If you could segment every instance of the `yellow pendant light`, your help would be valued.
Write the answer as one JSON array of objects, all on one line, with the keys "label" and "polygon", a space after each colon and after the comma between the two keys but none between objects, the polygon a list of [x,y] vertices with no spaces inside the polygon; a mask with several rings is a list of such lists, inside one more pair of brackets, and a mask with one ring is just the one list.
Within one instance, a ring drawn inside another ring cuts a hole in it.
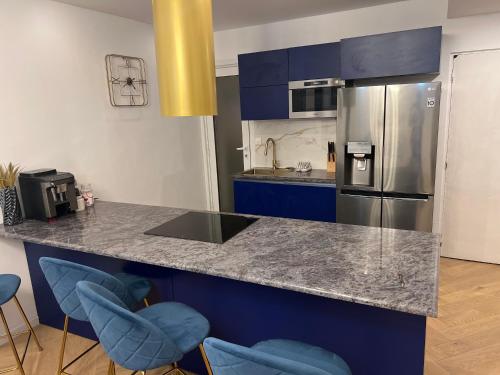
[{"label": "yellow pendant light", "polygon": [[152,0],[156,43],[156,52],[161,112],[165,116],[193,116],[216,115],[217,111],[212,12],[212,0]]}]

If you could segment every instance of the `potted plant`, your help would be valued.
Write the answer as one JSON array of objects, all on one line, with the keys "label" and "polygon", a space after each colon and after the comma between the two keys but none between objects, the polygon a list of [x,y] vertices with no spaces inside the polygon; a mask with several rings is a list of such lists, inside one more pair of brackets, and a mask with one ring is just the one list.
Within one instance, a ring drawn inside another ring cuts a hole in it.
[{"label": "potted plant", "polygon": [[0,166],[0,204],[3,214],[3,224],[10,226],[22,223],[23,219],[15,185],[20,169],[18,166],[9,163],[8,165]]}]

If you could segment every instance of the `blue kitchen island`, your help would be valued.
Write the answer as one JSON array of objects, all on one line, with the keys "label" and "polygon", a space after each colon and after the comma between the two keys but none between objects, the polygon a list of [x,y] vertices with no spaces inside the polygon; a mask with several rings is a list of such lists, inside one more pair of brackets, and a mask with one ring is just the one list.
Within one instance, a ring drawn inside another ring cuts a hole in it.
[{"label": "blue kitchen island", "polygon": [[[112,272],[123,271],[151,278],[154,286],[150,302],[173,300],[191,305],[208,318],[211,324],[211,336],[244,345],[271,338],[283,338],[299,340],[336,352],[347,361],[354,374],[423,374],[426,319],[437,315],[437,298],[439,255],[439,236],[427,233],[268,217],[262,218],[223,244],[219,244],[144,235],[145,231],[188,212],[182,209],[104,202],[98,202],[94,209],[62,218],[51,224],[29,220],[16,227],[0,227],[0,236],[24,241],[39,318],[42,324],[62,329],[63,316],[39,268],[38,259],[44,255],[81,263]],[[204,374],[203,363],[197,353],[186,357],[181,364],[184,368]],[[94,337],[89,323],[71,323],[70,331],[90,338]]]}]

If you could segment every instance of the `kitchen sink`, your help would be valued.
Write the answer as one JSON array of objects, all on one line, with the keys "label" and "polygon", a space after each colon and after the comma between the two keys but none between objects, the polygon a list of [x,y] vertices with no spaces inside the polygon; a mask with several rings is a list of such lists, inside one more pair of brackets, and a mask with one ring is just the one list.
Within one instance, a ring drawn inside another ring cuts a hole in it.
[{"label": "kitchen sink", "polygon": [[292,171],[293,173],[293,169],[289,168],[281,168],[273,170],[272,168],[252,168],[254,169],[247,170],[241,173],[242,175],[267,176],[282,176],[289,175]]}]

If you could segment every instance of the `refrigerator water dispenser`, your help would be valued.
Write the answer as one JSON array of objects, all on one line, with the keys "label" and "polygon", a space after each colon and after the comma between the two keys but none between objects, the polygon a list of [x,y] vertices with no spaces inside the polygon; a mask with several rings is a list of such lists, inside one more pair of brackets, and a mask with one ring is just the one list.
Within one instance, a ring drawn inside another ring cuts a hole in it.
[{"label": "refrigerator water dispenser", "polygon": [[374,187],[374,159],[375,147],[369,142],[347,142],[345,156],[345,161],[346,165],[345,172],[345,176],[344,180],[346,185]]}]

